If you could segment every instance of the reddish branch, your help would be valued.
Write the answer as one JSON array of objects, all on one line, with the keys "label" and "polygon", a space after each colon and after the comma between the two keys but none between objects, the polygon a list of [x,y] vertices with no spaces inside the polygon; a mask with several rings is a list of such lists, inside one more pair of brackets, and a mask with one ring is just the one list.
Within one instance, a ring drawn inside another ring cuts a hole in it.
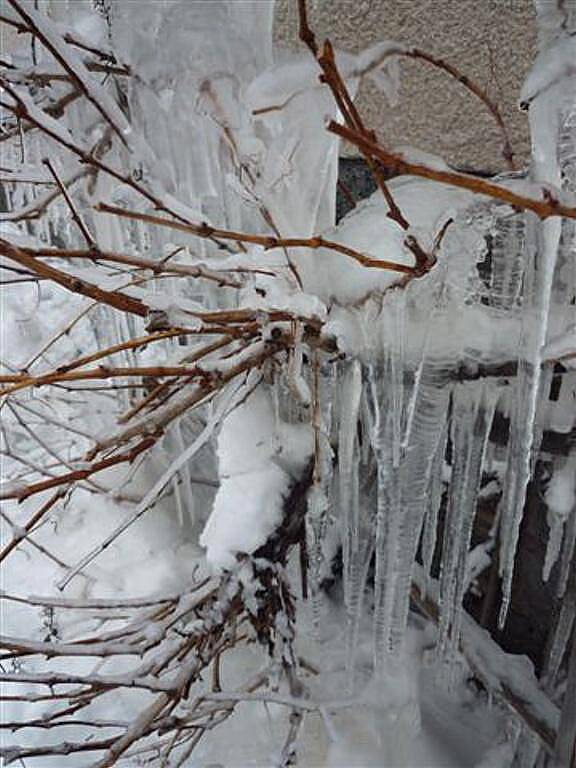
[{"label": "reddish branch", "polygon": [[[300,38],[307,46],[316,59],[322,71],[320,80],[329,87],[346,124],[349,128],[370,140],[376,141],[375,133],[365,127],[361,117],[338,70],[335,60],[333,48],[329,40],[325,41],[321,56],[313,33],[308,24],[306,6],[306,0],[299,0]],[[411,227],[396,202],[387,184],[379,163],[359,145],[359,147],[388,206],[387,216],[406,232]],[[411,272],[415,276],[420,276],[430,269],[435,260],[431,254],[427,254],[414,236],[407,236],[404,243],[415,259],[415,265]]]},{"label": "reddish branch", "polygon": [[[82,95],[75,87],[63,96],[47,105],[44,110],[49,116],[56,119],[62,117],[67,107],[78,99]],[[38,127],[29,121],[23,126],[17,125],[10,129],[0,135],[0,142],[2,142],[26,132]]]},{"label": "reddish branch", "polygon": [[[122,463],[131,463],[137,456],[151,448],[164,433],[165,428],[173,421],[193,407],[206,400],[236,377],[260,366],[284,348],[289,341],[289,337],[281,337],[270,343],[260,347],[235,365],[231,365],[228,369],[212,372],[202,372],[201,381],[193,386],[192,391],[173,402],[169,402],[153,414],[138,422],[99,442],[85,457],[87,465],[67,473],[25,486],[7,487],[4,491],[0,491],[0,499],[17,499],[21,501],[49,489],[71,484],[87,478],[99,472]],[[115,450],[133,440],[138,437],[140,442],[127,452],[113,455],[99,461],[94,461],[97,454],[108,449]]]},{"label": "reddish branch", "polygon": [[120,292],[104,290],[93,284],[48,265],[28,252],[15,246],[4,239],[0,239],[0,254],[28,269],[32,273],[40,277],[51,280],[71,292],[89,297],[100,303],[105,304],[123,312],[143,317],[147,316],[149,309],[143,302]]},{"label": "reddish branch", "polygon": [[94,175],[95,171],[93,168],[84,168],[76,172],[49,191],[35,198],[19,209],[5,213],[0,213],[0,221],[8,221],[13,222],[34,220],[41,217],[45,212],[49,205],[61,195],[63,187],[66,190],[71,187],[83,178]]},{"label": "reddish branch", "polygon": [[59,190],[63,197],[69,209],[73,219],[80,231],[89,248],[95,249],[95,242],[85,223],[76,208],[69,194],[65,184],[63,183],[49,158],[45,158],[43,162],[53,177]]},{"label": "reddish branch", "polygon": [[[14,535],[10,542],[0,552],[0,563],[25,539],[30,532],[45,516],[56,503],[60,499],[64,496],[64,492],[61,488],[47,500],[32,516],[25,525],[20,527]],[[0,491],[0,498],[3,498],[3,494]],[[24,493],[24,488],[20,490]]]},{"label": "reddish branch", "polygon": [[27,387],[35,388],[60,382],[108,379],[122,377],[139,377],[162,378],[167,377],[202,378],[206,376],[206,372],[199,366],[150,366],[114,367],[101,365],[95,368],[84,371],[73,370],[52,372],[36,377],[11,375],[4,376],[0,374],[0,382],[13,382],[12,386],[0,390],[0,396],[4,396]]},{"label": "reddish branch", "polygon": [[275,236],[244,233],[229,230],[217,229],[205,223],[199,224],[185,224],[154,215],[129,210],[106,204],[100,203],[94,209],[100,212],[108,213],[121,217],[146,222],[154,225],[167,227],[191,234],[203,238],[223,240],[260,245],[266,250],[277,248],[301,248],[316,249],[323,248],[334,251],[353,259],[366,267],[384,269],[412,275],[414,268],[407,265],[376,259],[355,250],[347,246],[319,236],[314,236],[310,238],[280,238]]},{"label": "reddish branch", "polygon": [[413,59],[424,61],[445,72],[460,82],[465,88],[482,101],[493,117],[497,125],[502,136],[503,145],[502,154],[510,169],[514,170],[515,166],[513,158],[514,154],[508,132],[498,106],[489,98],[485,90],[481,88],[478,84],[462,73],[453,65],[441,58],[435,56],[417,48],[413,48],[405,52],[399,54]]},{"label": "reddish branch", "polygon": [[5,104],[6,108],[18,118],[27,120],[56,142],[70,151],[82,162],[109,175],[132,189],[142,196],[157,209],[173,215],[178,220],[186,222],[186,218],[179,212],[172,210],[169,202],[152,192],[137,181],[131,173],[124,173],[105,163],[93,152],[76,143],[70,134],[65,134],[49,122],[52,118],[42,119],[43,112],[35,104],[35,109],[31,112],[28,107],[27,98],[14,89],[8,80],[4,77],[0,77],[0,83],[14,100],[15,105]]},{"label": "reddish branch", "polygon": [[223,287],[240,288],[243,284],[241,280],[229,276],[227,272],[221,272],[207,268],[202,265],[187,265],[164,260],[157,261],[136,256],[114,252],[103,251],[98,248],[94,249],[40,249],[22,248],[24,252],[39,257],[61,258],[70,260],[85,259],[94,262],[100,262],[120,264],[150,271],[155,275],[171,274],[194,278],[199,278],[212,281]]},{"label": "reddish branch", "polygon": [[[125,143],[121,128],[97,98],[93,94],[90,87],[69,62],[66,55],[62,55],[61,50],[53,44],[50,38],[38,25],[35,21],[33,12],[26,9],[20,0],[7,0],[24,21],[28,27],[58,62],[67,73],[76,87],[114,129],[121,139]],[[81,61],[78,60],[77,69],[89,74]],[[45,19],[45,24],[52,23]]]},{"label": "reddish branch", "polygon": [[[117,57],[110,52],[95,47],[80,39],[72,29],[64,33],[62,37],[66,43],[85,51],[96,56],[102,61],[108,63],[102,63],[87,61],[85,64],[86,68],[113,74],[130,75],[131,71],[129,67],[123,64],[119,67],[111,66],[118,63]],[[36,31],[23,22],[2,14],[0,17],[0,22],[12,27],[20,34],[29,34],[35,37]]]},{"label": "reddish branch", "polygon": [[[158,341],[176,337],[195,336],[214,333],[226,335],[227,343],[234,335],[229,328],[204,327],[200,330],[179,328],[162,331],[145,336],[133,338],[83,357],[77,358],[72,362],[58,367],[57,372],[63,372],[77,368],[98,360],[129,349],[136,349]],[[211,345],[207,348],[202,348],[202,352],[214,351],[221,343],[217,341],[216,345]],[[198,351],[188,358],[189,362],[191,358],[197,359]],[[16,375],[14,381],[19,380]],[[252,330],[256,330],[253,325]]]},{"label": "reddish branch", "polygon": [[543,198],[539,199],[523,196],[501,186],[477,177],[451,171],[433,169],[423,165],[409,162],[401,157],[386,150],[375,141],[358,132],[331,120],[328,126],[328,130],[356,145],[371,156],[381,161],[398,174],[412,175],[460,188],[501,201],[519,209],[530,210],[543,219],[553,216],[562,216],[567,218],[576,219],[576,207],[566,206],[553,197],[547,188],[543,190]]},{"label": "reddish branch", "polygon": [[[33,495],[64,485],[69,485],[88,478],[92,475],[114,466],[124,463],[132,463],[137,456],[152,447],[156,442],[159,435],[145,437],[133,448],[124,453],[115,455],[59,476],[30,484],[25,487],[8,488],[4,491],[0,490],[0,499],[16,499],[21,502]],[[4,550],[0,555],[0,563],[7,554]],[[30,527],[38,522],[35,515]],[[11,548],[10,543],[6,549]],[[28,530],[27,525],[24,530]]]}]

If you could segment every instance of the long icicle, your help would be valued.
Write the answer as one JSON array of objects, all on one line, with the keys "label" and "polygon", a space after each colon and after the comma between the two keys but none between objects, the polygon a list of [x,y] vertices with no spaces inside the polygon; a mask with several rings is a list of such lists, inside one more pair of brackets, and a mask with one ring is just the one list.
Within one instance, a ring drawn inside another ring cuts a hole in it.
[{"label": "long icicle", "polygon": [[458,650],[464,596],[467,587],[466,576],[470,543],[478,493],[480,486],[485,452],[498,395],[488,383],[457,384],[453,392],[452,423],[452,475],[450,496],[444,526],[440,584],[440,620],[438,652],[441,659],[451,662]]},{"label": "long icicle", "polygon": [[[500,571],[503,580],[501,605],[498,622],[500,628],[504,627],[510,603],[515,559],[528,484],[532,473],[533,456],[538,449],[537,408],[540,396],[547,396],[546,383],[547,377],[542,378],[542,350],[547,337],[553,282],[561,235],[561,220],[556,218],[539,221],[532,213],[526,213],[526,246],[527,266],[525,277],[522,316],[522,331],[514,412],[511,423],[507,470],[501,509],[501,536]],[[532,175],[534,181],[562,185],[558,151],[563,91],[560,85],[552,85],[533,100],[530,109],[530,122],[534,149]],[[576,93],[569,97],[574,101]],[[568,109],[575,108],[573,102]]]}]

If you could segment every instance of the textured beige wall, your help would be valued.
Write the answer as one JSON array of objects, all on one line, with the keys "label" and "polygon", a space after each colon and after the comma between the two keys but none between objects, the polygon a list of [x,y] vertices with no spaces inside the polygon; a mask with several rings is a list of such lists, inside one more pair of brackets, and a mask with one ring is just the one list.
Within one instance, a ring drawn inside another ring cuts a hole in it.
[{"label": "textured beige wall", "polygon": [[[517,108],[519,92],[534,55],[536,32],[532,0],[315,0],[308,0],[310,22],[320,42],[328,36],[336,47],[352,51],[358,51],[382,39],[390,39],[416,46],[448,61],[479,83],[499,105],[521,165],[526,159],[529,146],[526,115]],[[483,105],[456,81],[426,64],[404,59],[401,64],[402,81],[399,106],[393,110],[370,82],[363,83],[358,97],[361,110],[369,126],[375,128],[380,138],[390,146],[406,144],[441,155],[451,162],[480,169],[500,169],[504,167],[498,130]],[[292,48],[297,45],[297,0],[277,0],[276,39]]]}]

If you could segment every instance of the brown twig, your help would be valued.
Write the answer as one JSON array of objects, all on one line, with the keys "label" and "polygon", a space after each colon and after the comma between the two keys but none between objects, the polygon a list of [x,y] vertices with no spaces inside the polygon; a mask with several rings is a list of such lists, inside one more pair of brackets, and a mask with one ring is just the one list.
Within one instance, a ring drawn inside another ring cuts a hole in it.
[{"label": "brown twig", "polygon": [[[105,71],[114,74],[123,74],[130,75],[131,71],[129,67],[125,65],[121,65],[121,71],[115,73],[113,65],[117,63],[117,57],[111,53],[97,48],[78,38],[73,31],[68,31],[63,34],[63,39],[69,44],[88,52],[109,63],[100,65],[96,62],[85,62],[85,66],[89,69],[94,66],[95,71]],[[18,34],[29,34],[35,36],[35,30],[23,22],[2,14],[0,17],[0,23],[4,23],[12,27],[17,30]],[[96,69],[97,65],[104,69]]]},{"label": "brown twig", "polygon": [[[62,116],[68,106],[76,101],[82,94],[75,88],[57,100],[47,105],[44,110],[48,115],[54,118],[58,118]],[[0,134],[0,143],[16,136],[22,137],[22,134],[39,127],[30,121],[23,127],[19,119],[19,124],[10,130]]]},{"label": "brown twig", "polygon": [[100,303],[105,304],[123,312],[140,316],[145,318],[149,311],[148,307],[141,301],[119,292],[104,290],[95,285],[46,264],[26,251],[15,246],[4,239],[0,239],[0,254],[25,267],[31,272],[37,275],[51,280],[71,292],[89,297]]},{"label": "brown twig", "polygon": [[242,280],[231,278],[228,274],[199,265],[190,265],[150,259],[120,253],[103,251],[97,248],[90,250],[60,249],[53,248],[49,249],[39,249],[23,248],[24,252],[40,257],[68,259],[70,260],[85,259],[95,262],[122,264],[140,269],[151,270],[155,275],[168,274],[175,274],[193,278],[205,279],[214,282],[223,287],[241,288],[243,284]]},{"label": "brown twig", "polygon": [[24,526],[19,526],[19,530],[14,535],[10,542],[0,552],[0,563],[16,548],[21,541],[25,539],[30,532],[42,519],[50,510],[66,493],[60,488],[55,494],[53,494],[27,522]]},{"label": "brown twig", "polygon": [[299,37],[311,51],[316,59],[318,55],[318,48],[315,36],[308,23],[307,8],[306,0],[298,0],[299,24]]},{"label": "brown twig", "polygon": [[95,210],[125,218],[142,221],[155,225],[162,226],[195,235],[202,238],[214,238],[258,245],[262,246],[266,250],[277,248],[301,248],[316,249],[323,248],[334,251],[353,259],[365,267],[376,268],[399,272],[405,274],[412,274],[415,270],[410,266],[373,258],[347,246],[319,236],[315,236],[308,238],[280,238],[275,236],[244,233],[228,230],[218,229],[206,224],[185,224],[149,214],[133,211],[102,203],[95,206]]},{"label": "brown twig", "polygon": [[450,171],[438,170],[419,164],[408,162],[400,156],[387,151],[378,144],[358,132],[331,120],[328,126],[328,130],[362,148],[372,156],[380,160],[397,173],[412,175],[460,188],[495,199],[517,208],[531,211],[543,219],[553,216],[561,216],[576,220],[576,207],[569,207],[555,199],[548,190],[544,190],[542,199],[538,199],[519,195],[504,187],[487,181],[478,177]]},{"label": "brown twig", "polygon": [[[173,379],[160,383],[155,387],[143,398],[136,403],[130,410],[123,414],[118,419],[118,423],[123,424],[129,421],[154,401],[158,400],[161,396],[166,394],[172,385],[176,383],[177,379]],[[231,342],[234,336],[226,335],[224,338],[204,348],[190,357],[191,362],[197,360],[202,356],[209,354],[226,346]]]},{"label": "brown twig", "polygon": [[[306,0],[299,0],[300,38],[315,57],[322,71],[320,78],[329,88],[347,126],[372,141],[377,141],[373,131],[367,130],[336,65],[333,48],[329,40],[325,41],[321,56],[315,38],[308,24]],[[387,184],[381,168],[371,155],[358,145],[388,206],[387,216],[406,232],[410,229],[409,223],[398,206]],[[415,265],[412,271],[413,276],[421,276],[433,266],[435,260],[425,252],[415,236],[409,234],[403,243],[412,253],[415,259]]]},{"label": "brown twig", "polygon": [[87,244],[88,248],[93,249],[96,247],[94,239],[87,228],[85,223],[77,211],[65,185],[60,178],[49,158],[44,158],[43,163],[48,169],[55,181],[60,192],[64,198],[74,220]]},{"label": "brown twig", "polygon": [[466,89],[482,101],[495,120],[502,137],[502,154],[510,170],[515,170],[514,155],[508,131],[498,107],[489,97],[485,90],[478,84],[470,78],[459,71],[455,66],[443,59],[418,48],[413,48],[399,54],[412,59],[426,62],[450,75],[463,85]]},{"label": "brown twig", "polygon": [[[129,451],[93,463],[86,468],[78,469],[56,477],[34,483],[24,487],[9,488],[5,491],[0,490],[0,499],[15,499],[23,501],[33,495],[64,485],[68,486],[72,483],[84,480],[92,475],[114,466],[124,463],[132,463],[136,457],[156,443],[157,437],[149,436],[144,439]],[[19,541],[13,540],[0,554],[0,563]],[[41,513],[37,513],[29,522],[31,528],[45,513],[47,509]],[[55,503],[58,497],[51,497],[50,506]],[[30,527],[26,525],[24,530],[28,531]]]},{"label": "brown twig", "polygon": [[172,210],[170,202],[151,191],[138,182],[131,173],[123,173],[105,163],[93,152],[88,150],[76,143],[72,136],[59,130],[51,123],[41,118],[42,111],[37,107],[31,111],[28,107],[29,99],[16,91],[4,77],[0,77],[0,82],[8,94],[15,100],[15,106],[5,105],[17,118],[27,120],[56,142],[78,157],[82,162],[107,174],[129,187],[146,199],[158,210],[166,212],[182,222],[188,221],[180,212]]},{"label": "brown twig", "polygon": [[270,359],[283,350],[290,344],[290,338],[281,336],[269,343],[255,344],[251,354],[243,356],[240,362],[214,374],[192,387],[191,391],[184,394],[173,402],[168,402],[160,407],[152,414],[148,414],[138,421],[107,438],[100,441],[87,455],[87,460],[91,460],[100,452],[123,445],[142,435],[153,433],[159,437],[170,423],[195,406],[202,402],[208,401],[213,395],[229,382],[253,369],[259,368]]},{"label": "brown twig", "polygon": [[[184,366],[165,366],[121,367],[98,366],[98,368],[81,371],[72,370],[65,372],[54,372],[40,376],[32,377],[24,376],[21,381],[15,381],[13,385],[0,390],[0,396],[5,396],[14,392],[31,386],[35,388],[64,381],[96,380],[123,377],[149,377],[153,378],[174,377],[184,377],[188,379],[200,376],[205,376],[205,372],[201,368]],[[14,381],[14,376],[0,376],[0,382]]]},{"label": "brown twig", "polygon": [[[117,122],[114,115],[102,104],[100,99],[94,96],[93,92],[86,82],[86,77],[90,77],[83,63],[78,59],[77,69],[84,72],[85,77],[81,76],[70,64],[66,55],[61,52],[61,48],[53,43],[49,36],[39,27],[34,18],[36,12],[24,7],[20,0],[7,0],[20,16],[28,27],[58,62],[68,74],[78,90],[83,93],[86,98],[112,127],[123,142],[126,143],[122,128]],[[45,18],[43,23],[52,25],[51,21]]]},{"label": "brown twig", "polygon": [[96,171],[92,168],[85,168],[78,171],[63,181],[54,188],[34,199],[17,210],[4,213],[0,213],[0,221],[9,221],[13,222],[34,220],[40,218],[45,212],[50,204],[62,194],[62,189],[66,190],[75,184],[80,180],[88,176],[92,176]]}]

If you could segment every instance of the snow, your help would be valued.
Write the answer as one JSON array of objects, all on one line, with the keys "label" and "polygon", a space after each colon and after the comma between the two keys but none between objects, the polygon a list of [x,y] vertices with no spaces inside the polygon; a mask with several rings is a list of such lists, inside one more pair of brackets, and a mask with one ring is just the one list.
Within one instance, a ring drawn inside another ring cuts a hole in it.
[{"label": "snow", "polygon": [[542,352],[544,361],[560,361],[565,367],[570,368],[576,367],[576,323],[567,328],[564,332],[553,337],[546,344]]},{"label": "snow", "polygon": [[217,449],[221,482],[214,501],[214,506],[200,539],[200,544],[206,548],[207,559],[215,569],[232,569],[236,563],[238,554],[250,554],[263,544],[281,521],[283,516],[282,503],[299,473],[307,463],[312,450],[312,436],[309,426],[289,424],[276,420],[270,394],[261,385],[225,419],[219,434]]},{"label": "snow", "polygon": [[[326,304],[352,305],[377,292],[382,292],[399,281],[400,277],[397,273],[381,269],[367,268],[339,253],[322,248],[309,254],[295,255],[295,261],[306,291],[320,297]],[[404,244],[406,233],[397,224],[386,217],[387,207],[380,193],[375,193],[372,197],[362,202],[332,231],[326,232],[326,238],[351,247],[365,255],[378,260],[385,260],[404,265],[414,265],[414,257]],[[390,182],[389,189],[406,217],[419,232],[425,232],[431,242],[440,230],[446,215],[469,205],[472,197],[448,186],[435,184],[408,177],[400,177]]]}]

